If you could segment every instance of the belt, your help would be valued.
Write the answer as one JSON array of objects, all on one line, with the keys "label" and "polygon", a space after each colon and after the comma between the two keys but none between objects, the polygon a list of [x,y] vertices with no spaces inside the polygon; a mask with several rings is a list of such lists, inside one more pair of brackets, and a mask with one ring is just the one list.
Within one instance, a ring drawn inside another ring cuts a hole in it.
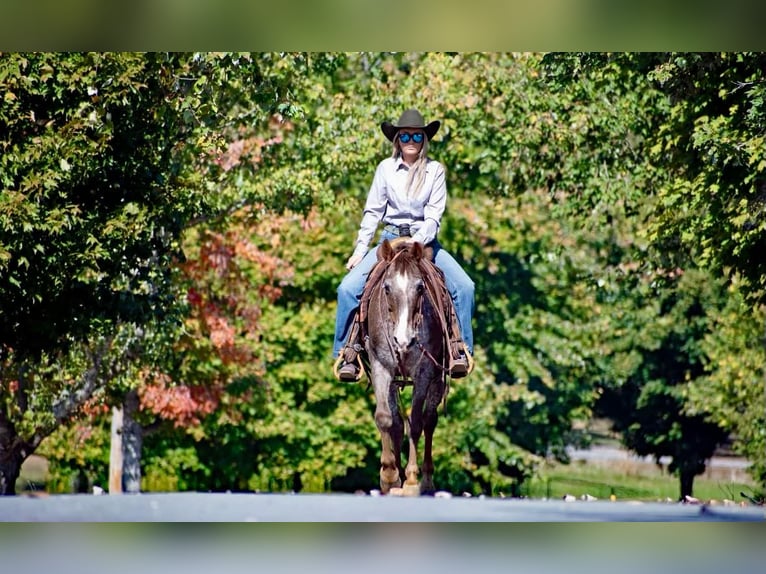
[{"label": "belt", "polygon": [[410,224],[406,224],[398,225],[389,224],[384,227],[384,230],[394,235],[401,237],[411,237],[412,233]]}]

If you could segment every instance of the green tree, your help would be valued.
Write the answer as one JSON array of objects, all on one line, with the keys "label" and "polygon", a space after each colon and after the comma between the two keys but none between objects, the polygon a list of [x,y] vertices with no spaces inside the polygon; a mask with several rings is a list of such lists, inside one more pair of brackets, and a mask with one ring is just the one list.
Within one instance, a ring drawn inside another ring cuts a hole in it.
[{"label": "green tree", "polygon": [[[641,255],[639,271],[656,284],[653,295],[666,301],[687,299],[683,293],[673,294],[682,284],[665,278],[678,272],[699,277],[695,269],[708,270],[703,280],[716,282],[719,277],[738,284],[738,288],[758,310],[763,297],[763,259],[756,256],[764,227],[762,192],[763,176],[763,55],[750,53],[680,54],[675,53],[629,54],[550,54],[543,59],[554,85],[576,94],[592,81],[607,82],[604,90],[621,92],[620,102],[635,102],[628,107],[647,128],[640,139],[626,138],[637,160],[628,166],[634,182],[627,189],[632,213],[638,216],[638,237],[645,238],[649,248]],[[659,416],[679,417],[706,418],[707,428],[726,427],[736,437],[758,437],[764,425],[764,408],[754,407],[758,414],[733,420],[720,417],[721,409],[704,410],[701,402],[691,404],[686,391],[680,393],[668,379],[656,379],[651,383],[655,396],[673,396],[674,400],[655,403]],[[689,328],[686,333],[676,332],[674,349],[699,347],[703,338],[711,336],[703,330]],[[698,370],[702,364],[715,380],[716,362],[721,360],[719,348],[714,357],[698,356],[684,368],[698,372],[691,389],[703,380]],[[624,348],[632,348],[645,360],[650,338],[640,337]],[[747,397],[754,396],[745,391],[757,369],[738,379]],[[720,304],[706,313],[709,329],[717,320]],[[733,394],[716,395],[714,403],[734,401]],[[634,372],[644,384],[651,384],[636,365],[633,352]],[[576,209],[593,207],[591,202],[580,202],[581,194],[573,202]],[[765,455],[740,444],[738,450],[752,452],[758,461]],[[754,395],[763,397],[763,381],[756,384]],[[668,426],[666,440],[681,437]],[[644,375],[657,367],[654,360],[644,368]],[[670,383],[663,391],[657,387],[658,380]],[[594,150],[602,149],[603,140],[595,140]],[[751,313],[743,310],[743,327]],[[709,446],[698,445],[701,453],[710,451]],[[633,105],[640,102],[652,103],[647,107]],[[668,342],[667,336],[659,333],[660,341]],[[663,404],[670,409],[669,413],[658,408]],[[741,408],[731,403],[729,412]],[[625,379],[616,378],[607,387]],[[656,434],[652,444],[661,443]],[[636,95],[627,94],[624,89],[633,90]],[[685,446],[677,443],[677,453]]]},{"label": "green tree", "polygon": [[650,236],[660,243],[674,247],[666,252],[671,257],[690,257],[699,265],[727,277],[740,276],[740,288],[753,302],[763,303],[766,292],[766,265],[761,255],[766,224],[766,148],[764,140],[766,121],[766,54],[743,52],[739,53],[672,53],[659,56],[656,67],[648,76],[672,103],[669,115],[664,118],[651,151],[651,160],[662,162],[671,177],[658,190],[659,200]]},{"label": "green tree", "polygon": [[[660,244],[673,247],[666,252],[675,258],[680,254],[690,257],[698,264],[731,281],[736,297],[743,295],[748,305],[735,303],[721,320],[732,342],[710,348],[710,381],[717,382],[700,386],[715,394],[705,402],[712,405],[708,417],[733,432],[736,449],[749,455],[754,476],[759,482],[762,491],[766,490],[766,450],[762,446],[766,440],[766,409],[763,402],[766,395],[766,379],[763,373],[766,285],[766,269],[762,255],[764,232],[766,228],[766,147],[763,142],[766,123],[766,56],[762,53],[743,52],[739,53],[667,53],[651,77],[673,103],[672,111],[662,127],[651,157],[666,164],[673,177],[659,191],[658,213],[650,235]],[[731,373],[721,349],[740,352],[751,360],[744,361],[732,381],[723,381]],[[737,349],[743,338],[760,347],[758,351]],[[761,333],[756,338],[752,329],[755,317],[761,323]],[[703,412],[703,401],[697,400],[691,408],[695,413]],[[738,328],[732,329],[731,312],[739,315]]]},{"label": "green tree", "polygon": [[[172,263],[182,257],[180,236],[189,223],[227,211],[257,197],[281,205],[306,203],[310,189],[296,187],[292,197],[274,199],[274,191],[237,186],[237,170],[225,170],[222,161],[230,132],[245,123],[264,123],[274,117],[285,118],[301,111],[292,98],[291,84],[303,80],[310,59],[303,55],[78,53],[0,54],[0,84],[3,93],[0,168],[3,189],[0,198],[0,377],[0,494],[12,493],[20,464],[56,426],[71,417],[82,403],[111,382],[130,359],[123,347],[135,348],[148,330],[159,333],[178,316]],[[74,371],[62,369],[56,376],[54,365],[66,362]],[[121,347],[114,344],[116,337],[128,338]]]},{"label": "green tree", "polygon": [[693,478],[706,470],[706,462],[727,439],[728,433],[720,424],[710,421],[704,412],[689,413],[688,396],[692,385],[704,376],[706,363],[703,342],[711,329],[710,324],[718,314],[717,308],[722,304],[722,291],[719,283],[703,272],[688,271],[679,276],[664,279],[675,284],[671,290],[666,287],[657,290],[657,315],[651,328],[659,332],[648,339],[649,346],[633,348],[642,355],[636,369],[621,384],[605,385],[597,407],[598,411],[615,421],[614,428],[621,433],[624,444],[641,456],[653,456],[658,463],[662,457],[671,457],[668,470],[679,477],[679,499],[693,495]]},{"label": "green tree", "polygon": [[[599,393],[619,393],[671,422],[701,416],[751,442],[760,416],[753,406],[747,424],[732,405],[707,409],[693,397],[708,388],[722,393],[731,355],[752,340],[750,314],[679,281],[677,277],[701,277],[699,252],[681,245],[672,231],[664,201],[682,201],[665,195],[684,177],[683,162],[673,146],[687,137],[688,121],[678,122],[684,92],[666,97],[677,69],[663,66],[667,54],[533,54],[357,53],[297,55],[189,55],[188,62],[207,63],[212,76],[198,83],[190,71],[181,83],[206,106],[181,115],[218,153],[187,153],[179,160],[188,190],[199,189],[192,231],[174,244],[193,266],[212,251],[226,255],[227,265],[199,265],[193,274],[170,273],[168,292],[189,302],[185,326],[196,336],[183,338],[162,323],[143,329],[143,347],[156,344],[156,373],[168,379],[167,392],[192,387],[219,389],[217,406],[193,425],[173,427],[169,414],[147,400],[144,406],[167,422],[144,442],[146,488],[312,490],[368,488],[375,480],[379,446],[365,389],[332,382],[330,359],[335,292],[349,254],[375,164],[391,151],[378,126],[411,105],[444,122],[430,154],[446,164],[451,198],[439,238],[466,267],[477,284],[476,344],[480,364],[474,377],[454,387],[435,442],[439,486],[457,491],[517,493],[542,456],[566,459],[566,445],[588,439],[574,430],[590,416]],[[650,446],[705,451],[674,425],[654,429]],[[736,380],[739,397],[757,396],[747,387],[759,354],[751,352]],[[248,365],[228,363],[213,341],[230,343],[255,359]],[[672,360],[675,376],[663,378],[660,364]],[[198,141],[186,132],[180,152]],[[695,312],[694,297],[705,302],[705,313]],[[732,278],[755,284],[740,270]],[[127,380],[118,390],[134,389],[137,382]],[[263,273],[276,260],[280,273]],[[702,69],[696,77],[701,85],[709,80]],[[7,374],[18,365],[6,357]],[[634,422],[623,412],[626,429]]]},{"label": "green tree", "polygon": [[751,473],[762,489],[766,482],[766,416],[764,382],[766,363],[766,351],[762,343],[763,307],[750,305],[739,290],[736,280],[729,286],[724,307],[721,312],[712,317],[709,331],[701,343],[706,363],[704,375],[690,382],[687,409],[691,415],[704,415],[730,432],[734,439],[733,445],[736,452],[745,457],[751,462]]}]

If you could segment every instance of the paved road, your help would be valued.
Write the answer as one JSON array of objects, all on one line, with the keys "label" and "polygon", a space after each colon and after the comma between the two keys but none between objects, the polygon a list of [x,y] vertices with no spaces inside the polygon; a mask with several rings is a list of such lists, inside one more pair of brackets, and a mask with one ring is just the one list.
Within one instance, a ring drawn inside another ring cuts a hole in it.
[{"label": "paved road", "polygon": [[[655,503],[537,501],[477,498],[404,498],[345,495],[172,493],[111,496],[78,495],[0,498],[0,528],[0,574],[51,572],[57,574],[251,574],[255,573],[368,574],[416,573],[421,574],[562,574],[660,574],[666,572],[705,574],[762,574],[766,556],[763,545],[766,520],[764,507],[712,507]],[[177,525],[136,524],[150,522],[226,521],[238,524]],[[46,524],[17,524],[21,521]]]},{"label": "paved road", "polygon": [[562,522],[716,522],[766,522],[766,511],[763,507],[711,506],[669,503],[643,503],[596,501],[527,500],[486,498],[381,497],[345,494],[245,494],[207,493],[168,493],[113,496],[69,495],[38,497],[9,497],[0,499],[0,522],[185,522],[192,521],[215,522],[225,521],[242,522]]}]

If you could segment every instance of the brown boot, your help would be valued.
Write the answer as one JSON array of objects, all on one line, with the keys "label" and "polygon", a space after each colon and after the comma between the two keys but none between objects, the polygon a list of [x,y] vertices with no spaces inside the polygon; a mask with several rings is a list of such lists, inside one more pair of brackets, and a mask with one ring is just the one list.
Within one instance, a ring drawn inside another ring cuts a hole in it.
[{"label": "brown boot", "polygon": [[470,374],[473,369],[473,359],[467,349],[463,341],[459,339],[454,339],[451,344],[449,371],[449,376],[454,379],[463,378]]},{"label": "brown boot", "polygon": [[469,362],[467,357],[464,353],[460,353],[459,357],[453,359],[450,366],[450,377],[454,379],[462,378],[466,377],[469,373],[470,367]]},{"label": "brown boot", "polygon": [[343,382],[355,382],[359,380],[360,376],[360,371],[358,365],[354,362],[346,362],[344,361],[341,365],[338,370],[338,379]]}]

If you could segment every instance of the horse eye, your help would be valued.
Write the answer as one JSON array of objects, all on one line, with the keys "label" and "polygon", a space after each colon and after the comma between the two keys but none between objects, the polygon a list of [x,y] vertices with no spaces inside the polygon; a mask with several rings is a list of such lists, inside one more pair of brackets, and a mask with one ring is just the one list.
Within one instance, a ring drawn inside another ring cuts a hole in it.
[{"label": "horse eye", "polygon": [[423,294],[425,290],[424,285],[423,283],[418,283],[416,289],[417,293],[420,295],[422,295]]},{"label": "horse eye", "polygon": [[383,286],[385,294],[388,295],[390,294],[390,287],[388,284],[384,284],[384,286]]}]

